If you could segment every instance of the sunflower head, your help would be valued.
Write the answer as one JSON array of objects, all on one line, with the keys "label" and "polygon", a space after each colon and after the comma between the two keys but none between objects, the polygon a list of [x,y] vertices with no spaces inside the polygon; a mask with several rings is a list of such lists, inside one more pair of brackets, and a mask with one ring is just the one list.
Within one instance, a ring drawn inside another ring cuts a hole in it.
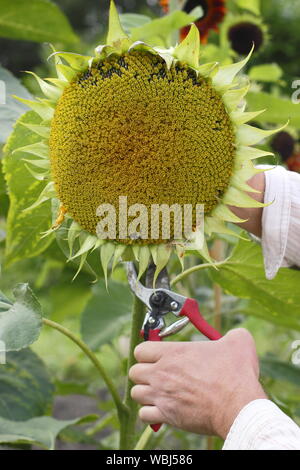
[{"label": "sunflower head", "polygon": [[239,55],[247,55],[250,48],[254,45],[254,51],[258,52],[268,41],[268,31],[267,27],[260,18],[245,14],[238,16],[228,16],[223,25],[227,39],[232,49]]},{"label": "sunflower head", "polygon": [[[20,100],[32,108],[41,118],[40,124],[24,123],[33,133],[40,135],[40,142],[17,150],[30,154],[29,169],[36,178],[45,181],[44,190],[32,208],[51,198],[60,208],[57,219],[48,233],[65,228],[70,253],[69,259],[80,259],[80,269],[91,251],[98,249],[106,280],[108,267],[112,262],[112,270],[120,259],[135,259],[139,264],[139,278],[153,259],[157,267],[153,282],[174,251],[182,264],[185,251],[191,250],[211,262],[205,238],[214,233],[237,234],[228,228],[226,222],[242,222],[231,211],[228,206],[250,207],[263,206],[245,193],[256,192],[245,182],[261,170],[255,168],[252,161],[270,153],[251,147],[277,131],[256,129],[246,123],[262,112],[244,112],[244,98],[249,87],[237,76],[250,58],[251,53],[243,61],[221,67],[216,63],[204,64],[200,62],[200,40],[198,27],[192,25],[186,38],[179,44],[169,49],[162,49],[131,40],[122,29],[115,4],[111,1],[109,28],[106,44],[97,47],[94,57],[55,51],[52,55],[58,76],[44,79],[34,75],[46,97],[36,101]],[[161,208],[169,209],[170,231],[165,235],[160,218]],[[180,235],[175,230],[175,223],[183,225],[187,206],[190,224],[189,230]],[[204,228],[198,225],[197,206],[204,207]],[[106,234],[99,235],[99,225],[108,229]],[[158,209],[158,217],[152,219],[152,208]]]},{"label": "sunflower head", "polygon": [[[206,43],[210,30],[218,31],[218,26],[223,20],[226,14],[226,4],[225,0],[187,0],[184,4],[183,9],[186,13],[190,13],[194,9],[200,6],[203,10],[203,16],[195,22],[195,24],[200,32],[201,42]],[[169,0],[160,0],[160,3],[163,9],[167,13],[169,10]],[[187,35],[189,31],[189,27],[188,26],[181,29],[181,39],[184,39]],[[251,48],[250,46],[248,53]]]}]

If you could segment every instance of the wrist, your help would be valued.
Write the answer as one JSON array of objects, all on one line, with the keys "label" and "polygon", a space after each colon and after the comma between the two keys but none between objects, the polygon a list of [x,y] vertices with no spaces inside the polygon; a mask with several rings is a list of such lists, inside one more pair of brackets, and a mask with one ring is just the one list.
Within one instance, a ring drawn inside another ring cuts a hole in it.
[{"label": "wrist", "polygon": [[215,428],[215,433],[220,437],[225,440],[235,420],[244,407],[254,400],[261,399],[266,399],[268,398],[262,387],[258,381],[254,381],[256,382],[251,385],[246,386],[243,384],[242,388],[236,387],[234,393],[231,393],[227,400],[219,404],[222,408],[221,412],[218,413],[219,416]]}]

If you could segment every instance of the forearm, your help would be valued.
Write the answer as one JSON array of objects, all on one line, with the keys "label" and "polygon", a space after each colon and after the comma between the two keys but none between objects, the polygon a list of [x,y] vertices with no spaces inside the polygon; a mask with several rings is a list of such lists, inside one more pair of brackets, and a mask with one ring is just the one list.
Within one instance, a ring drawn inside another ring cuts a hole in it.
[{"label": "forearm", "polygon": [[248,209],[233,207],[230,208],[236,215],[243,219],[248,219],[245,223],[239,224],[240,227],[245,229],[257,236],[261,239],[266,277],[269,280],[274,278],[281,267],[285,267],[300,266],[300,174],[288,171],[281,166],[274,167],[266,166],[264,172],[258,174],[249,181],[249,185],[256,189],[260,193],[250,193],[250,196],[255,198],[260,202],[265,203],[266,207],[262,208]]},{"label": "forearm", "polygon": [[[251,233],[261,238],[262,232],[262,220],[263,208],[242,208],[231,206],[230,208],[235,215],[244,220],[246,220],[246,222],[237,225]],[[248,184],[260,193],[248,193],[252,198],[260,202],[264,203],[265,183],[265,173],[260,173],[255,175],[252,179],[248,181]]]}]

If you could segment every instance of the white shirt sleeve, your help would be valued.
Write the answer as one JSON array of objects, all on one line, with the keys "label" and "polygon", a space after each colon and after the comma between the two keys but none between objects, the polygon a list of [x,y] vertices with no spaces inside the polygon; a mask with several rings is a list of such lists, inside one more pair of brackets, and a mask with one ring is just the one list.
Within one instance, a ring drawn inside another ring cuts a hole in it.
[{"label": "white shirt sleeve", "polygon": [[[262,228],[262,245],[266,275],[267,279],[274,279],[280,267],[300,266],[300,174],[288,171],[279,166],[275,168],[266,167],[265,179],[266,185],[264,203],[272,203],[263,209]],[[300,428],[272,402],[266,399],[259,399],[251,402],[240,411],[232,426],[224,444],[223,450],[300,450]]]},{"label": "white shirt sleeve", "polygon": [[300,428],[272,402],[266,399],[259,399],[251,402],[242,409],[231,427],[222,450],[300,450]]},{"label": "white shirt sleeve", "polygon": [[276,275],[280,267],[289,267],[296,266],[300,267],[300,174],[288,171],[279,166],[273,169],[269,168],[265,173],[265,194],[264,203],[272,203],[263,209],[262,226],[262,247],[264,256],[265,270],[267,279],[273,279]]}]

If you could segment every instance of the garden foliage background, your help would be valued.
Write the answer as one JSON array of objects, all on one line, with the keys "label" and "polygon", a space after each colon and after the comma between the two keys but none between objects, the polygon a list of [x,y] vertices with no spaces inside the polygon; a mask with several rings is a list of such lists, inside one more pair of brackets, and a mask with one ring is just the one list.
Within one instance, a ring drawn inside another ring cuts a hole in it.
[{"label": "garden foliage background", "polygon": [[[95,284],[88,265],[72,283],[77,266],[66,262],[63,252],[63,240],[54,241],[54,236],[42,239],[38,235],[51,225],[51,209],[47,202],[26,216],[21,211],[33,202],[39,193],[39,188],[22,162],[23,154],[9,159],[5,156],[28,141],[27,129],[20,130],[3,153],[3,147],[17,118],[28,110],[10,95],[29,97],[40,92],[29,75],[23,74],[24,70],[36,71],[41,77],[53,74],[53,66],[46,60],[50,53],[49,42],[59,49],[88,53],[99,43],[103,43],[107,21],[108,0],[58,0],[54,3],[46,0],[0,0],[0,79],[5,81],[7,88],[7,104],[0,104],[0,143],[4,163],[0,175],[0,254],[1,264],[0,287],[0,335],[10,346],[6,365],[0,365],[0,442],[26,446],[31,444],[52,449],[58,434],[57,449],[117,448],[119,429],[115,408],[103,382],[89,360],[76,345],[52,329],[42,326],[41,315],[59,323],[79,335],[92,349],[121,391],[126,379],[130,312],[132,300],[122,265],[115,270],[107,293],[102,278]],[[300,337],[300,271],[283,269],[272,282],[265,279],[260,245],[254,242],[234,240],[230,237],[222,237],[221,241],[211,240],[211,249],[224,258],[233,252],[230,259],[217,270],[201,270],[178,284],[177,289],[197,298],[206,317],[224,332],[237,325],[247,327],[254,335],[261,361],[262,381],[271,398],[296,421],[300,422],[300,367],[295,363],[296,351],[292,346]],[[232,0],[227,2],[232,16],[238,21],[240,14],[262,19],[268,30],[264,47],[254,55],[248,67],[253,83],[248,102],[249,110],[268,108],[266,112],[257,118],[256,124],[268,128],[283,124],[289,119],[289,131],[298,142],[300,125],[300,105],[292,104],[292,81],[300,79],[299,60],[300,38],[300,3],[296,0],[250,0]],[[223,445],[219,439],[202,437],[165,427],[162,431],[150,438],[146,447],[166,449],[190,449],[219,448]],[[121,19],[127,29],[144,24],[162,13],[156,1],[125,0],[116,2],[121,12],[130,14]],[[225,27],[221,27],[221,34],[211,33],[207,47],[203,48],[205,59],[225,61],[237,57],[230,48]],[[201,339],[191,327],[176,336],[177,340]],[[202,261],[193,257],[186,259],[186,268]],[[171,275],[179,272],[175,260],[169,267]],[[264,142],[263,147],[270,147],[270,142]],[[280,155],[276,153],[277,160],[281,165]],[[139,422],[138,429],[142,432],[143,426]]]}]

